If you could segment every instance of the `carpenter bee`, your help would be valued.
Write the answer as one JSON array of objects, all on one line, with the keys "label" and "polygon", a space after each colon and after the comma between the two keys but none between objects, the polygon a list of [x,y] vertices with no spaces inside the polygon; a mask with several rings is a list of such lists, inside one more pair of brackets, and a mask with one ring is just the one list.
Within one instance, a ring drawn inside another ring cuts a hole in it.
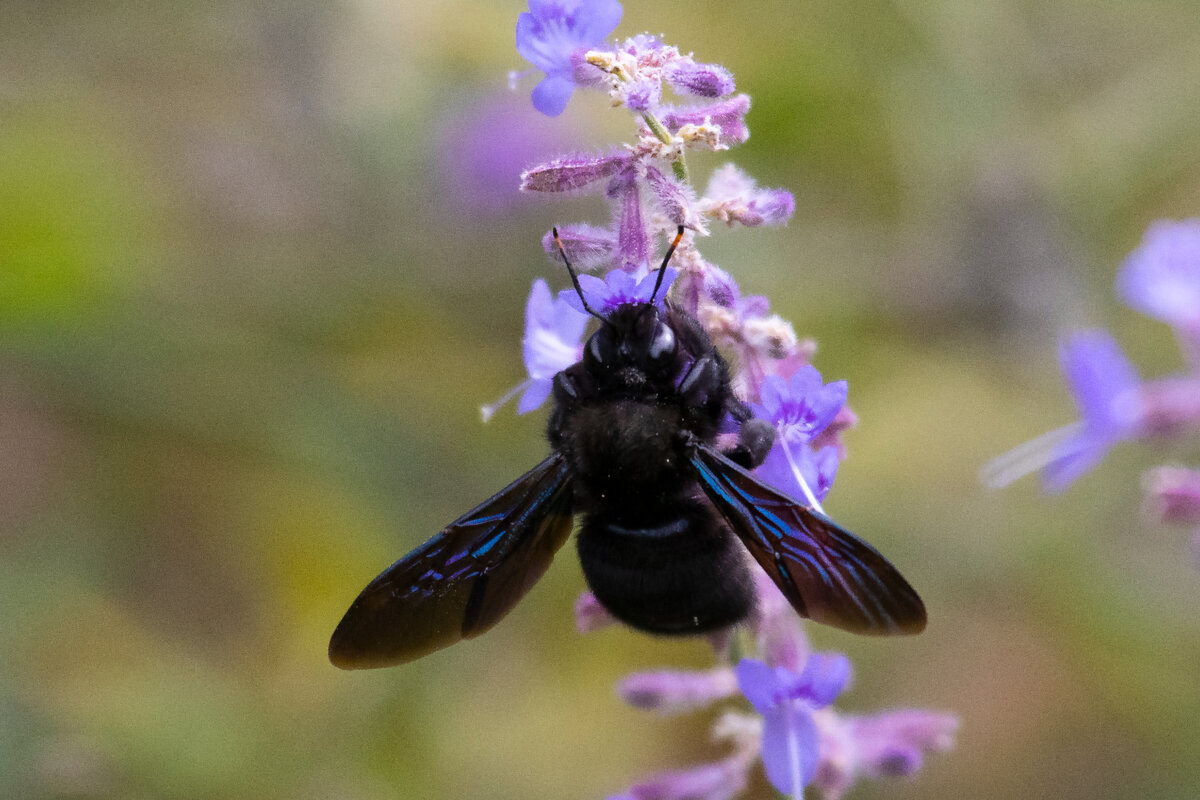
[{"label": "carpenter bee", "polygon": [[[596,599],[618,620],[654,635],[707,633],[741,622],[756,610],[748,552],[802,616],[858,634],[917,634],[927,622],[923,603],[901,574],[876,550],[815,509],[764,484],[750,471],[764,461],[776,436],[770,423],[754,419],[746,405],[734,395],[728,366],[694,316],[669,302],[655,303],[665,269],[684,231],[681,226],[661,265],[651,301],[621,305],[602,315],[589,306],[560,241],[559,249],[585,310],[601,322],[584,347],[582,360],[555,375],[547,432],[551,453],[541,463],[382,572],[357,597],[334,632],[328,649],[332,664],[348,670],[402,664],[488,630],[503,618],[540,578],[570,534],[576,514],[582,517],[576,545],[584,576]],[[736,443],[720,450],[717,435],[727,416],[741,424]]]}]

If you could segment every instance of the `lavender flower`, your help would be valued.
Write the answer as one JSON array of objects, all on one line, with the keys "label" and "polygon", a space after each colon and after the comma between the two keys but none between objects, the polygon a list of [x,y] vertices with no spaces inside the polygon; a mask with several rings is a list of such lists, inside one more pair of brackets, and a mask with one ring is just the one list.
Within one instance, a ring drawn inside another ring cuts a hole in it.
[{"label": "lavender flower", "polygon": [[863,775],[878,778],[913,775],[923,765],[925,751],[945,751],[953,746],[958,720],[952,715],[922,710],[905,709],[885,712],[873,715],[840,717],[827,712],[815,714],[823,745],[822,758],[812,782],[827,800],[836,800],[846,793],[856,778]]},{"label": "lavender flower", "polygon": [[579,65],[575,56],[600,42],[615,29],[623,13],[622,5],[616,0],[529,0],[529,12],[519,15],[516,30],[516,45],[520,55],[546,74],[532,92],[533,105],[544,114],[552,117],[563,113],[577,83],[576,72]]},{"label": "lavender flower", "polygon": [[[1100,461],[1114,444],[1132,438],[1178,438],[1200,428],[1200,218],[1180,222],[1160,221],[1149,227],[1140,246],[1127,257],[1117,277],[1117,291],[1129,305],[1174,327],[1191,365],[1185,373],[1143,382],[1114,340],[1102,330],[1078,333],[1065,340],[1060,350],[1063,370],[1080,411],[1080,421],[1035,438],[984,466],[980,473],[983,483],[997,488],[1041,467],[1046,491],[1059,492]],[[1200,488],[1192,486],[1187,469],[1163,467],[1148,473],[1144,480],[1147,510],[1164,521],[1188,521],[1194,490],[1200,495]],[[1200,560],[1200,530],[1193,545]]]},{"label": "lavender flower", "polygon": [[734,79],[728,70],[717,64],[703,64],[688,60],[680,60],[669,65],[664,69],[663,77],[676,91],[702,97],[716,98],[731,94],[735,89]]},{"label": "lavender flower", "polygon": [[[575,86],[585,83],[607,90],[614,106],[632,113],[636,121],[635,141],[608,155],[574,154],[544,161],[521,174],[521,190],[543,192],[602,191],[611,208],[608,228],[579,224],[558,225],[559,237],[545,236],[542,248],[559,263],[559,242],[575,266],[605,270],[604,278],[579,274],[579,285],[590,306],[603,316],[626,304],[667,300],[696,317],[715,344],[733,353],[733,385],[758,417],[776,426],[777,443],[759,470],[760,477],[817,509],[832,485],[841,453],[840,433],[854,424],[845,382],[824,383],[811,361],[816,345],[798,339],[791,324],[771,312],[766,298],[743,294],[733,277],[703,257],[696,246],[713,221],[755,228],[787,223],[796,202],[787,190],[763,188],[733,164],[716,169],[703,197],[693,188],[686,162],[689,151],[721,151],[747,140],[748,95],[734,95],[734,77],[721,65],[700,63],[654,36],[633,36],[608,49],[587,49],[614,25],[620,9],[615,3],[533,3],[517,28],[520,51],[548,74],[534,94],[535,107],[547,114],[560,113]],[[755,569],[757,607],[743,633],[732,629],[710,635],[718,666],[702,671],[663,669],[629,675],[617,690],[633,706],[667,714],[745,697],[757,713],[728,711],[715,722],[714,737],[732,745],[724,759],[650,776],[610,800],[729,800],[745,790],[751,769],[761,761],[774,786],[798,798],[810,782],[832,797],[860,775],[907,774],[919,766],[926,750],[948,747],[955,719],[927,712],[895,712],[874,717],[844,717],[830,706],[850,680],[850,662],[842,655],[812,653],[797,613],[765,574]],[[552,373],[579,359],[584,306],[577,292],[564,289],[552,303],[544,283],[536,283],[527,310],[525,358],[529,375],[519,412],[543,402]],[[616,623],[591,594],[582,595],[576,605],[576,626],[583,633]],[[674,237],[678,226],[686,228],[668,268],[661,277],[649,264],[656,242]],[[705,104],[675,106],[663,99],[667,92],[712,99]],[[738,423],[730,417],[722,435],[737,437]],[[754,654],[731,667],[734,652]]]},{"label": "lavender flower", "polygon": [[552,299],[549,288],[545,281],[540,279],[534,282],[527,302],[524,344],[524,362],[530,378],[509,391],[497,401],[482,408],[481,413],[484,421],[489,420],[496,410],[519,392],[524,392],[518,404],[518,413],[524,414],[540,406],[550,394],[554,375],[580,360],[582,353],[582,336],[589,316],[560,299]]},{"label": "lavender flower", "polygon": [[[558,228],[559,239],[571,262],[577,269],[588,270],[611,263],[617,244],[616,238],[610,231],[586,224],[573,224]],[[557,264],[561,264],[561,256],[552,231],[547,231],[542,240],[543,250]]]},{"label": "lavender flower", "polygon": [[670,713],[706,707],[714,702],[731,696],[738,691],[738,682],[732,670],[724,667],[701,672],[669,670],[635,673],[626,677],[618,686],[617,692],[629,705],[648,710],[656,710]]},{"label": "lavender flower", "polygon": [[828,493],[837,470],[838,452],[836,447],[828,446],[815,453],[808,444],[830,425],[844,406],[847,396],[847,385],[845,380],[824,384],[819,372],[809,364],[801,367],[787,380],[775,375],[764,377],[760,390],[761,403],[750,404],[755,417],[771,422],[776,428],[776,441],[766,460],[758,469],[759,476],[786,494],[807,500],[807,504],[821,511],[820,502]]},{"label": "lavender flower", "polygon": [[1183,221],[1159,221],[1149,227],[1140,246],[1131,253],[1122,266],[1117,278],[1117,292],[1131,307],[1173,326],[1195,344],[1200,344],[1200,217]]},{"label": "lavender flower", "polygon": [[1065,339],[1060,348],[1062,368],[1081,415],[1080,421],[1042,435],[989,462],[980,473],[985,485],[1001,487],[1038,468],[1043,469],[1043,487],[1050,492],[1060,492],[1097,464],[1114,444],[1137,435],[1139,431],[1137,404],[1140,380],[1136,371],[1112,338],[1101,329],[1077,333]]},{"label": "lavender flower", "polygon": [[[609,272],[603,280],[591,275],[579,275],[579,282],[593,309],[603,315],[623,305],[649,302],[659,278],[658,272],[651,272],[639,280],[627,272],[617,269]],[[559,292],[558,301],[569,305],[580,313],[584,313],[582,300],[572,288]],[[667,268],[664,274],[656,303],[661,303],[672,283],[678,275],[678,270]]]},{"label": "lavender flower", "polygon": [[745,117],[750,107],[750,98],[743,94],[708,105],[664,109],[661,118],[663,125],[673,133],[678,133],[690,127],[715,126],[719,132],[718,143],[726,147],[744,143],[749,137],[749,130],[745,122]]},{"label": "lavender flower", "polygon": [[827,800],[836,800],[861,776],[882,777],[911,774],[921,767],[926,751],[950,749],[958,723],[953,715],[920,710],[899,710],[870,715],[841,715],[829,706],[849,683],[852,668],[844,656],[832,653],[810,654],[806,638],[785,600],[776,604],[769,594],[762,597],[763,612],[754,625],[762,636],[765,627],[790,617],[790,623],[776,627],[776,634],[787,630],[793,642],[786,665],[745,658],[735,668],[722,667],[706,672],[663,671],[630,675],[618,689],[634,705],[665,713],[684,711],[727,698],[740,691],[757,713],[729,712],[718,719],[713,729],[714,738],[732,743],[732,750],[724,759],[679,770],[663,771],[640,781],[623,794],[609,798],[714,800],[728,800],[745,789],[751,769],[761,760],[769,781],[781,792],[798,799],[809,784],[819,789]]},{"label": "lavender flower", "polygon": [[1200,525],[1200,471],[1179,467],[1162,466],[1149,471],[1144,478],[1149,514],[1165,522]]},{"label": "lavender flower", "polygon": [[755,181],[733,165],[727,165],[714,172],[700,204],[702,213],[731,225],[736,222],[748,227],[785,224],[794,212],[795,202],[791,193],[780,189],[759,189]]},{"label": "lavender flower", "polygon": [[850,681],[851,671],[849,661],[839,654],[813,654],[800,674],[782,667],[771,668],[761,661],[746,658],[737,667],[738,682],[742,692],[764,719],[762,757],[767,777],[777,790],[788,795],[799,796],[816,773],[819,755],[819,736],[812,712],[832,703]]},{"label": "lavender flower", "polygon": [[607,155],[597,156],[582,154],[562,156],[523,172],[520,177],[520,190],[525,191],[552,192],[567,192],[585,187],[592,183],[609,178],[613,175],[628,168],[631,162],[631,157],[627,152]]},{"label": "lavender flower", "polygon": [[575,607],[575,617],[577,630],[581,633],[589,633],[616,624],[616,620],[600,602],[589,592],[584,592],[577,600]]}]

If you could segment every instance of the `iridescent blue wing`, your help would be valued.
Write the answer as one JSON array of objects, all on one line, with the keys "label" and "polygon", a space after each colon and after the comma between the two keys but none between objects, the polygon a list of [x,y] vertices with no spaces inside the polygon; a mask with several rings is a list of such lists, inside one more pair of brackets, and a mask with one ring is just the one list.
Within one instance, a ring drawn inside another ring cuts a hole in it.
[{"label": "iridescent blue wing", "polygon": [[926,611],[920,598],[898,571],[878,551],[826,517],[762,483],[758,478],[709,447],[700,446],[691,460],[703,490],[768,575],[802,616],[854,633],[880,635],[919,633],[926,625]]},{"label": "iridescent blue wing", "polygon": [[572,496],[566,461],[556,453],[488,500],[454,522],[376,577],[354,601],[330,639],[329,656],[334,665],[347,670],[390,666],[408,662],[488,630],[515,606],[547,569],[553,557],[571,532]]}]

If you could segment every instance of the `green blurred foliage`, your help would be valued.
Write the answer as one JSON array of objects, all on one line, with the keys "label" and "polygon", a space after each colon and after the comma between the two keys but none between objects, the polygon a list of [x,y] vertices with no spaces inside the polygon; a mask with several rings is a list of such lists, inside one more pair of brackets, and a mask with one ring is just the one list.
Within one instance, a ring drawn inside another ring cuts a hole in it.
[{"label": "green blurred foliage", "polygon": [[[525,91],[505,92],[519,2],[104,3],[9,0],[0,5],[0,789],[0,796],[28,798],[603,798],[645,772],[711,757],[706,714],[666,720],[622,707],[610,690],[617,677],[640,666],[706,664],[706,647],[610,631],[579,638],[570,613],[583,580],[569,553],[511,618],[489,635],[398,670],[341,674],[325,662],[326,638],[353,595],[382,567],[535,462],[542,455],[541,415],[517,419],[510,406],[484,427],[476,410],[519,380],[523,299],[533,277],[564,278],[540,255],[540,236],[554,222],[607,220],[603,202],[589,197],[548,204],[515,195],[516,171],[539,156],[621,142],[630,124],[600,97],[580,92],[560,120],[529,113]],[[829,510],[892,556],[927,599],[932,623],[922,638],[881,643],[816,629],[818,644],[850,653],[858,672],[847,710],[913,704],[957,711],[964,721],[957,751],[931,759],[917,780],[858,786],[854,797],[1194,798],[1200,786],[1200,582],[1183,533],[1139,516],[1139,470],[1166,457],[1196,461],[1197,449],[1127,446],[1061,498],[1043,498],[1032,481],[991,494],[974,477],[986,459],[1073,416],[1055,367],[1055,333],[1073,324],[1108,324],[1151,375],[1178,367],[1168,332],[1114,302],[1111,275],[1151,219],[1200,213],[1200,26],[1191,0],[689,3],[628,3],[620,34],[650,30],[732,70],[753,100],[750,143],[727,155],[765,184],[794,190],[798,213],[785,231],[717,231],[703,251],[822,344],[817,364],[829,378],[847,378],[860,419]],[[700,177],[726,159],[694,156]]]}]

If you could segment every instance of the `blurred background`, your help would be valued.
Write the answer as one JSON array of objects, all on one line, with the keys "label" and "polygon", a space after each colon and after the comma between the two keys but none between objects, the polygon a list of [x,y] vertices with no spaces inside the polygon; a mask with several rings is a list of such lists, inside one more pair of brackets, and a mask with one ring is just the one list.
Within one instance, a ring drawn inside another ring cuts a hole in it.
[{"label": "blurred background", "polygon": [[[508,92],[507,71],[526,69],[512,45],[518,0],[288,2],[0,2],[0,796],[18,798],[605,798],[648,772],[713,758],[708,712],[666,719],[622,706],[611,686],[633,668],[709,665],[707,646],[609,630],[581,638],[570,613],[583,580],[569,551],[510,618],[486,636],[399,669],[344,674],[326,662],[327,637],[355,594],[383,567],[542,458],[544,412],[518,418],[510,404],[483,426],[477,409],[522,379],[523,302],[534,277],[567,283],[539,250],[551,223],[609,221],[601,198],[544,201],[515,193],[518,170],[561,150],[598,148],[628,139],[632,123],[596,93],[577,92],[562,118],[544,119],[527,102],[534,78]],[[1117,304],[1111,278],[1150,220],[1200,214],[1200,20],[1193,0],[670,2],[627,2],[619,36],[647,31],[730,69],[753,100],[749,143],[727,154],[691,157],[697,184],[727,159],[798,199],[786,230],[717,230],[701,249],[821,345],[815,362],[828,379],[846,379],[859,420],[827,509],[890,556],[926,598],[931,626],[917,639],[878,642],[816,628],[817,646],[848,652],[858,671],[844,711],[915,705],[958,712],[963,720],[956,751],[932,757],[916,779],[858,785],[854,798],[1195,798],[1200,789],[1200,581],[1186,531],[1149,522],[1139,513],[1141,469],[1171,459],[1200,463],[1197,450],[1124,445],[1062,497],[1044,498],[1031,478],[998,493],[981,488],[975,473],[992,456],[1076,417],[1055,363],[1057,332],[1076,325],[1108,325],[1148,376],[1180,367],[1169,329]]]}]

